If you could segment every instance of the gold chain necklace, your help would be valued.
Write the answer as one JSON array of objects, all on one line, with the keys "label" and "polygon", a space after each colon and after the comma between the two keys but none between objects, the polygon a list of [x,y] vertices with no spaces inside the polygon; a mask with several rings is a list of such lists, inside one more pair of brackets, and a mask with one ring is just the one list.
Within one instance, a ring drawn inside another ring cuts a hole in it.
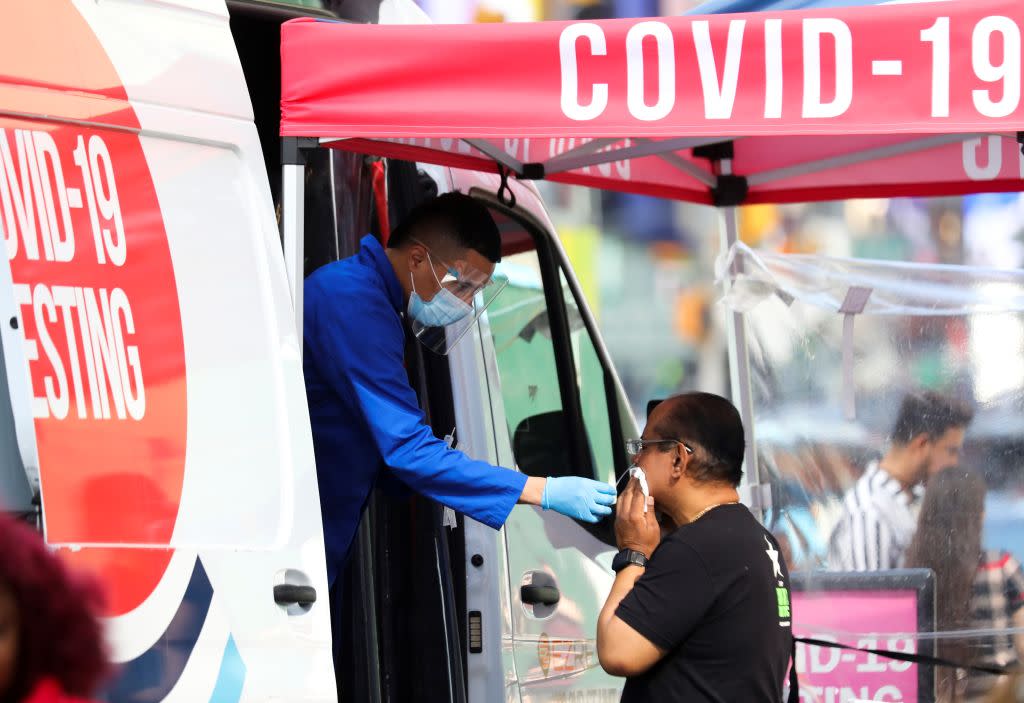
[{"label": "gold chain necklace", "polygon": [[713,509],[725,505],[738,504],[740,501],[726,501],[728,502],[719,503],[711,505],[705,508],[696,515],[691,522],[691,523],[695,522],[708,512]]}]

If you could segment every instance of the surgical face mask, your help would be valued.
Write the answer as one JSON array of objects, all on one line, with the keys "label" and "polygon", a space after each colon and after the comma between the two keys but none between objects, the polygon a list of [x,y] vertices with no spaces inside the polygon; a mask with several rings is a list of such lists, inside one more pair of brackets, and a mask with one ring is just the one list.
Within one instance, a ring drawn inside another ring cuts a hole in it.
[{"label": "surgical face mask", "polygon": [[[453,293],[442,285],[434,271],[433,265],[428,253],[428,262],[438,284],[439,290],[430,301],[424,301],[415,290],[415,281],[410,273],[413,291],[410,295],[408,310],[410,316],[422,324],[429,327],[444,327],[452,324],[464,318],[472,312],[472,306],[459,298]],[[457,277],[459,273],[449,269],[450,274]]]},{"label": "surgical face mask", "polygon": [[497,270],[490,273],[477,269],[464,260],[457,268],[439,258],[435,259],[447,269],[439,282],[434,264],[435,257],[423,243],[413,239],[427,251],[428,262],[440,289],[430,301],[424,301],[415,289],[415,279],[412,280],[412,291],[407,309],[411,331],[423,346],[438,354],[447,355],[471,329],[508,282],[508,278]]},{"label": "surgical face mask", "polygon": [[619,479],[619,484],[628,477],[636,477],[638,481],[645,500],[644,505],[644,513],[648,513],[648,507],[647,500],[650,494],[649,488],[644,470],[638,466],[634,465]]}]

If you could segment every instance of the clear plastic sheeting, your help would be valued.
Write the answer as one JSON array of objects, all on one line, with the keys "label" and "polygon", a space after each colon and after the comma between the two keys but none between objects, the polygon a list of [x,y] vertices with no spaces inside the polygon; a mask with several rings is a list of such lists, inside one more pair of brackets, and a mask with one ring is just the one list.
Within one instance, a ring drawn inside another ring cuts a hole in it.
[{"label": "clear plastic sheeting", "polygon": [[[771,484],[772,503],[763,518],[780,541],[794,573],[794,630],[799,634],[861,647],[935,654],[961,663],[1018,667],[1024,653],[1024,471],[1024,272],[760,253],[738,244],[717,262],[724,304],[744,314],[748,331],[755,430],[761,478]],[[900,662],[876,655],[800,646],[797,659],[803,701],[982,701],[1000,682],[1000,676]]]},{"label": "clear plastic sheeting", "polygon": [[795,298],[828,312],[839,312],[851,286],[873,291],[864,312],[873,315],[922,316],[959,316],[972,314],[1019,312],[1024,311],[1024,275],[1017,271],[959,266],[832,258],[810,255],[787,255],[758,252],[739,242],[716,263],[716,274],[720,281],[728,270],[742,273],[729,273],[732,288],[723,301],[734,310],[747,313],[768,297],[776,295],[785,303]]}]

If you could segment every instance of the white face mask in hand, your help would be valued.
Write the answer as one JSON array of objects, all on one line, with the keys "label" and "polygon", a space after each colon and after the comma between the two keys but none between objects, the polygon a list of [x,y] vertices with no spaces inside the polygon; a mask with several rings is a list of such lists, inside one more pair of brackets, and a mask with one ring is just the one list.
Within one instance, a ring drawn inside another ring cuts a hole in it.
[{"label": "white face mask in hand", "polygon": [[618,484],[628,477],[636,477],[638,481],[645,500],[644,505],[644,513],[648,513],[648,506],[647,499],[650,497],[649,488],[644,470],[638,466],[634,465],[627,470],[618,481]]}]

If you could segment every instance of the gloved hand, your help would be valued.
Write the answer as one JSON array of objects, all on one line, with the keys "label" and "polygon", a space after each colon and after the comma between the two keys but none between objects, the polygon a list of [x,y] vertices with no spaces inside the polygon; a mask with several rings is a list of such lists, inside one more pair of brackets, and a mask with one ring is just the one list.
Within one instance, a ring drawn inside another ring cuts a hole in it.
[{"label": "gloved hand", "polygon": [[590,523],[596,523],[600,518],[610,514],[616,498],[616,489],[606,483],[575,476],[565,476],[561,477],[547,477],[541,503],[542,508],[546,510],[550,509],[572,518]]}]

